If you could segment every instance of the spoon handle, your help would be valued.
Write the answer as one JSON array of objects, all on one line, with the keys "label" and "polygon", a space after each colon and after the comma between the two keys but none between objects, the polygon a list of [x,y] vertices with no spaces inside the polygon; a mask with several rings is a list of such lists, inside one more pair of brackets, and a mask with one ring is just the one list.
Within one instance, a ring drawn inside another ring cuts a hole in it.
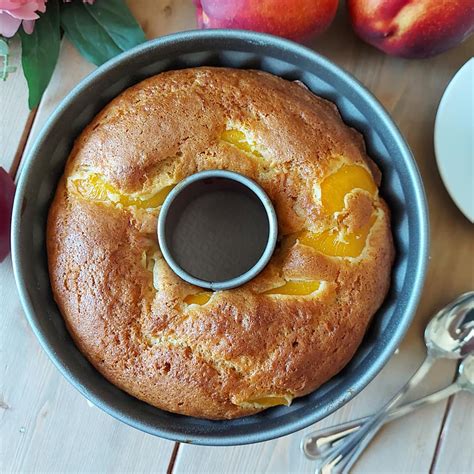
[{"label": "spoon handle", "polygon": [[[311,432],[304,436],[301,443],[301,447],[306,457],[312,460],[318,459],[328,451],[329,449],[351,433],[359,429],[361,425],[369,420],[371,416],[366,416],[355,420],[335,425],[331,427]],[[383,422],[388,422],[408,414],[423,406],[435,403],[452,395],[460,391],[462,387],[454,383],[445,388],[403,405],[391,411]],[[366,443],[361,440],[361,444]]]},{"label": "spoon handle", "polygon": [[426,358],[414,374],[393,398],[388,402],[376,413],[365,422],[361,426],[358,430],[350,434],[343,440],[331,449],[322,457],[320,466],[317,472],[321,472],[329,465],[334,465],[337,459],[341,460],[366,436],[370,433],[373,437],[383,424],[388,412],[397,405],[402,398],[413,386],[417,385],[424,376],[428,373],[434,362],[435,358],[428,352]]},{"label": "spoon handle", "polygon": [[[412,412],[423,406],[435,403],[457,393],[463,389],[455,383],[454,383],[434,393],[421,398],[403,406],[388,415],[385,421],[391,421],[394,419]],[[378,430],[371,432],[364,438],[344,457],[340,459],[338,469],[334,470],[334,474],[337,472],[344,474],[349,474],[352,468],[362,454],[371,442]]]}]

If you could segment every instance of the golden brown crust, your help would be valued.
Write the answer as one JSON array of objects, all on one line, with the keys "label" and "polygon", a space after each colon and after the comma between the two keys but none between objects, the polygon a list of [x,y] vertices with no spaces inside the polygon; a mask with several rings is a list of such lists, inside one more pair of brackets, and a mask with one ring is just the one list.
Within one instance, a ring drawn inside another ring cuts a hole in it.
[{"label": "golden brown crust", "polygon": [[[159,74],[130,88],[105,107],[77,139],[50,210],[46,234],[52,291],[76,344],[96,368],[113,383],[133,395],[163,409],[194,416],[216,419],[239,417],[261,410],[248,401],[271,395],[303,396],[315,389],[342,369],[354,354],[375,311],[379,308],[389,287],[390,271],[394,254],[387,207],[381,198],[358,191],[347,196],[345,209],[335,217],[327,215],[318,196],[318,186],[339,162],[362,165],[379,183],[380,172],[366,155],[360,135],[343,124],[336,107],[299,86],[263,72],[212,68],[196,68]],[[75,191],[73,177],[85,170],[99,175],[122,194],[144,194],[174,183],[195,172],[218,167],[240,172],[259,182],[275,203],[282,243],[268,267],[256,279],[241,288],[215,293],[206,305],[185,304],[185,296],[201,291],[174,275],[161,258],[155,234],[158,209],[144,209],[90,199]],[[356,258],[328,256],[290,237],[305,229],[317,233],[333,225],[344,225],[352,232],[367,226],[375,215],[363,252]],[[320,280],[320,289],[310,296],[277,296],[263,293],[292,280]],[[248,152],[221,138],[224,130],[231,128],[244,129],[256,151]]]}]

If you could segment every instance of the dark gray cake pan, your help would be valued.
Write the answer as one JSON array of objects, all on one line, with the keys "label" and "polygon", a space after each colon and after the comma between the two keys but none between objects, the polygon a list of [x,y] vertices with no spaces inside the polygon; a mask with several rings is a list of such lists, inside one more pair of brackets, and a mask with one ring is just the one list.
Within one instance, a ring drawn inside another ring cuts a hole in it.
[{"label": "dark gray cake pan", "polygon": [[[146,43],[113,59],[89,75],[65,98],[52,115],[27,156],[19,181],[14,205],[12,229],[12,251],[14,270],[20,296],[29,323],[44,349],[62,374],[92,403],[123,422],[151,434],[177,441],[207,445],[234,445],[259,442],[283,436],[306,427],[329,415],[353,398],[375,377],[399,345],[411,322],[420,297],[425,276],[429,243],[429,228],[425,195],[419,173],[409,148],[394,123],[378,101],[355,79],[327,59],[300,45],[273,36],[234,30],[185,31]],[[74,140],[81,131],[108,102],[128,87],[148,77],[166,70],[193,67],[204,65],[261,69],[291,80],[300,80],[315,93],[336,103],[346,123],[360,131],[364,136],[369,154],[382,170],[383,178],[381,192],[392,210],[392,224],[397,252],[390,291],[385,302],[376,315],[359,350],[343,371],[310,395],[295,400],[290,407],[275,407],[256,415],[229,421],[208,421],[162,411],[136,399],[117,388],[100,375],[74,345],[52,296],[49,280],[45,242],[45,232],[48,209]]]}]

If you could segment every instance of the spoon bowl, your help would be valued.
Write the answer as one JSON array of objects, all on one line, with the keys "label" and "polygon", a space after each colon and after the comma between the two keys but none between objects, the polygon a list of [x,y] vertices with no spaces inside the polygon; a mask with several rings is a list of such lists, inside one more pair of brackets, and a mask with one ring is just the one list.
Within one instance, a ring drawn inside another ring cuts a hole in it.
[{"label": "spoon bowl", "polygon": [[461,295],[452,302],[438,312],[431,320],[427,326],[424,335],[428,354],[435,358],[459,359],[474,351],[474,290]]}]

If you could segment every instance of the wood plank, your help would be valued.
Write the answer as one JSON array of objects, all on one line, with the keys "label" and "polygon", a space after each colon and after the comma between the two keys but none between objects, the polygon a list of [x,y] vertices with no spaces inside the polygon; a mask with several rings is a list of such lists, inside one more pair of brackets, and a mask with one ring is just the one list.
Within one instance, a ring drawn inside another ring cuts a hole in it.
[{"label": "wood plank", "polygon": [[[468,221],[455,207],[444,188],[437,171],[433,151],[433,125],[438,103],[447,84],[457,70],[470,58],[474,44],[472,39],[454,50],[432,59],[421,61],[412,61],[386,56],[357,39],[353,34],[345,14],[341,13],[328,33],[313,42],[312,47],[353,74],[375,94],[391,114],[411,146],[423,177],[430,207],[431,231],[431,261],[423,296],[415,320],[397,354],[370,385],[356,398],[336,413],[307,430],[273,441],[252,446],[215,449],[181,445],[176,460],[174,472],[218,472],[223,473],[280,472],[309,473],[315,469],[314,463],[307,461],[299,451],[299,442],[305,432],[343,422],[371,413],[394,393],[406,380],[423,358],[424,350],[422,335],[424,327],[435,310],[460,293],[473,288],[472,271],[466,261],[473,257],[474,232]],[[384,428],[354,468],[352,472],[428,472],[433,459],[446,408],[446,401],[415,413]],[[424,391],[433,390],[449,383],[453,378],[455,367],[453,363],[441,362],[423,384]],[[445,439],[456,445],[459,434],[452,433],[448,426],[445,431]],[[458,467],[454,458],[450,472],[455,472]]]},{"label": "wood plank", "polygon": [[[27,323],[16,292],[10,257],[0,265],[0,339],[2,351],[0,371],[0,427],[2,435],[0,446],[0,472],[150,472],[166,472],[175,444],[137,431],[117,421],[91,405],[61,376],[41,349]],[[58,64],[40,105],[26,146],[31,145],[42,127],[63,97],[86,75],[95,68],[82,58],[68,41],[63,40]],[[25,120],[19,121],[27,100],[26,83],[9,81],[9,89],[0,88],[0,98],[9,100],[0,124],[2,142],[2,162],[10,167],[19,146],[23,148],[21,141]],[[188,27],[172,6],[177,4],[190,11],[184,1],[140,1],[130,3],[133,11],[140,7],[139,13],[149,21],[145,28],[149,36],[164,34],[183,28],[192,27],[194,20],[188,15]],[[15,117],[15,126],[11,127],[11,117]]]},{"label": "wood plank", "polygon": [[29,111],[27,102],[28,96],[26,82],[21,69],[21,47],[19,39],[15,39],[10,42],[10,54],[11,52],[10,64],[17,67],[16,73],[11,73],[6,81],[0,81],[0,107],[1,111],[0,116],[0,166],[9,171],[13,171],[19,158],[18,155],[22,148],[26,139],[26,132],[28,131],[34,114]]},{"label": "wood plank", "polygon": [[[0,400],[1,428],[7,441],[0,443],[0,471],[120,471],[139,472],[147,470],[163,471],[171,455],[173,444],[138,432],[114,420],[97,409],[88,407],[83,397],[64,381],[40,349],[24,319],[14,288],[10,264],[9,260],[0,265],[0,287],[2,366],[0,375],[3,396]],[[384,56],[354,38],[344,15],[340,15],[328,34],[314,42],[312,46],[352,72],[374,92],[394,116],[411,145],[419,162],[430,200],[433,237],[432,248],[432,263],[420,310],[414,323],[398,354],[364,392],[334,415],[319,423],[318,427],[344,421],[368,413],[390,396],[414,368],[423,355],[422,330],[431,313],[450,298],[472,286],[466,260],[472,253],[472,231],[468,223],[455,208],[443,187],[435,168],[432,147],[432,130],[434,114],[443,89],[453,74],[468,57],[472,42],[442,56],[428,61],[407,61]],[[356,466],[355,472],[427,472],[431,464],[442,422],[445,404],[423,410],[389,426],[375,439],[372,447]],[[175,466],[175,472],[310,472],[315,468],[299,451],[301,432],[281,439],[253,446],[229,448],[180,447]],[[128,3],[143,25],[148,37],[194,27],[194,9],[188,0],[135,0]],[[67,42],[62,45],[60,62],[39,110],[32,137],[36,134],[58,102],[90,69]],[[426,385],[426,389],[442,385],[453,376],[453,364],[439,364]],[[459,435],[451,427],[449,413],[443,438],[456,446]],[[451,470],[463,467],[450,460]],[[444,462],[442,444],[438,464]]]},{"label": "wood plank", "polygon": [[91,405],[63,378],[40,347],[25,318],[17,295],[11,265],[10,257],[0,265],[0,305],[1,309],[0,328],[2,354],[0,370],[0,422],[2,437],[0,445],[0,472],[149,472],[151,468],[159,472],[165,472],[173,449],[174,443],[139,432],[117,421]]},{"label": "wood plank", "polygon": [[434,465],[433,472],[437,474],[467,474],[472,473],[474,462],[474,402],[472,394],[464,393],[460,393],[454,397],[440,440],[439,448],[437,458]]},{"label": "wood plank", "polygon": [[186,0],[127,0],[128,5],[144,30],[148,39],[154,38],[176,32],[194,29],[197,27],[195,17],[195,9],[192,1]]}]

